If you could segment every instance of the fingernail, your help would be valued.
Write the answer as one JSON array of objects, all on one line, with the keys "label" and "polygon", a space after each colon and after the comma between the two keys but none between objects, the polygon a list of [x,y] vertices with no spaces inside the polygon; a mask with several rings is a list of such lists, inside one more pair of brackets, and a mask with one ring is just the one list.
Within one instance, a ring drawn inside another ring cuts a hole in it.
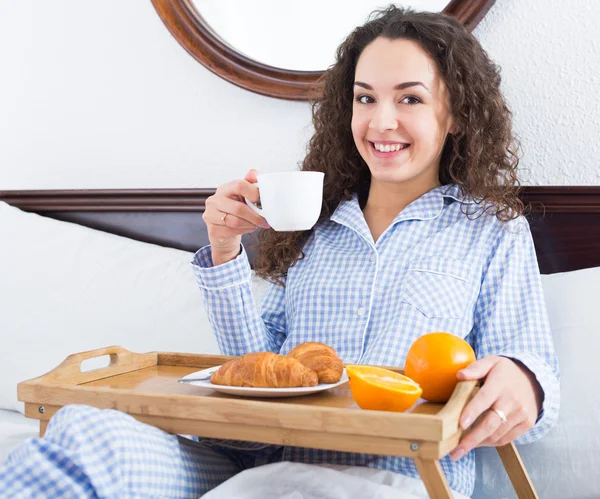
[{"label": "fingernail", "polygon": [[465,453],[464,449],[460,448],[457,449],[451,453],[451,456],[450,456],[453,461],[457,461],[463,457]]},{"label": "fingernail", "polygon": [[470,425],[472,421],[471,417],[470,416],[466,416],[462,418],[460,424],[463,430],[467,429]]}]

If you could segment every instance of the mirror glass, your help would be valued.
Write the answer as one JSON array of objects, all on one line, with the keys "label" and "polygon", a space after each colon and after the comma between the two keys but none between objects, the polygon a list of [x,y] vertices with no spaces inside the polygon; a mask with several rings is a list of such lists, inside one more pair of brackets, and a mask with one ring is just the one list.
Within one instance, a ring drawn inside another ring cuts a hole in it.
[{"label": "mirror glass", "polygon": [[[357,26],[364,24],[371,12],[379,8],[384,8],[391,3],[373,0],[303,0],[299,2],[275,0],[192,0],[194,7],[217,37],[238,52],[249,58],[273,67],[299,71],[323,71],[333,63],[335,51],[344,38]],[[442,11],[448,4],[450,0],[409,0],[402,2],[393,2],[399,6],[403,6],[422,11]]]}]

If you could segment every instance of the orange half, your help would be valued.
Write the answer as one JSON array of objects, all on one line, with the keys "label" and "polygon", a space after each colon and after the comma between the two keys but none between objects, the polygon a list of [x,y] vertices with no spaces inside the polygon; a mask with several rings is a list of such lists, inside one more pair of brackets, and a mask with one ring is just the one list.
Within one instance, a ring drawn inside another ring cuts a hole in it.
[{"label": "orange half", "polygon": [[402,412],[413,406],[421,396],[423,390],[411,378],[387,369],[373,366],[359,365],[346,366],[346,371],[349,378],[351,391],[353,398],[362,409]]}]

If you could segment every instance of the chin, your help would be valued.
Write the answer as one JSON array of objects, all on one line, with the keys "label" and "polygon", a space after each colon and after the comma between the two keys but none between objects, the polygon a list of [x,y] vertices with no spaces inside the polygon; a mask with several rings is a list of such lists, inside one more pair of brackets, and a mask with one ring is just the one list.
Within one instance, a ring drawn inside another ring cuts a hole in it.
[{"label": "chin", "polygon": [[387,165],[375,164],[368,164],[372,180],[384,183],[393,183],[398,184],[409,183],[428,183],[429,176],[434,178],[433,182],[437,183],[437,173],[432,175],[430,168],[417,165],[409,161],[401,164],[391,164]]},{"label": "chin", "polygon": [[409,181],[415,177],[414,173],[400,167],[396,167],[394,168],[370,168],[371,174],[372,179],[380,182],[393,183],[401,183]]}]

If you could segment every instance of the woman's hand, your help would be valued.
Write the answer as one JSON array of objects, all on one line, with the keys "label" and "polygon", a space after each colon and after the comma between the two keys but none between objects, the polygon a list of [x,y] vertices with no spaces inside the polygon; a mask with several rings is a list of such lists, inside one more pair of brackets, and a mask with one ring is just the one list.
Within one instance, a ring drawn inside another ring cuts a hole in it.
[{"label": "woman's hand", "polygon": [[215,266],[232,260],[238,256],[240,252],[241,236],[246,233],[250,233],[260,227],[269,228],[267,221],[246,205],[244,198],[257,203],[259,196],[258,188],[253,185],[257,180],[257,170],[250,170],[244,180],[236,180],[218,187],[215,194],[207,199],[205,204],[206,208],[202,218],[206,224],[211,247],[212,259]]},{"label": "woman's hand", "polygon": [[[533,427],[541,408],[543,392],[533,373],[520,363],[502,356],[489,356],[473,363],[458,373],[457,378],[462,381],[467,380],[486,379],[484,384],[463,410],[459,423],[464,430],[471,427],[461,440],[459,444],[449,455],[454,460],[458,460],[474,448],[480,446],[500,446],[509,443]],[[481,418],[474,426],[470,425],[483,414]]]}]

